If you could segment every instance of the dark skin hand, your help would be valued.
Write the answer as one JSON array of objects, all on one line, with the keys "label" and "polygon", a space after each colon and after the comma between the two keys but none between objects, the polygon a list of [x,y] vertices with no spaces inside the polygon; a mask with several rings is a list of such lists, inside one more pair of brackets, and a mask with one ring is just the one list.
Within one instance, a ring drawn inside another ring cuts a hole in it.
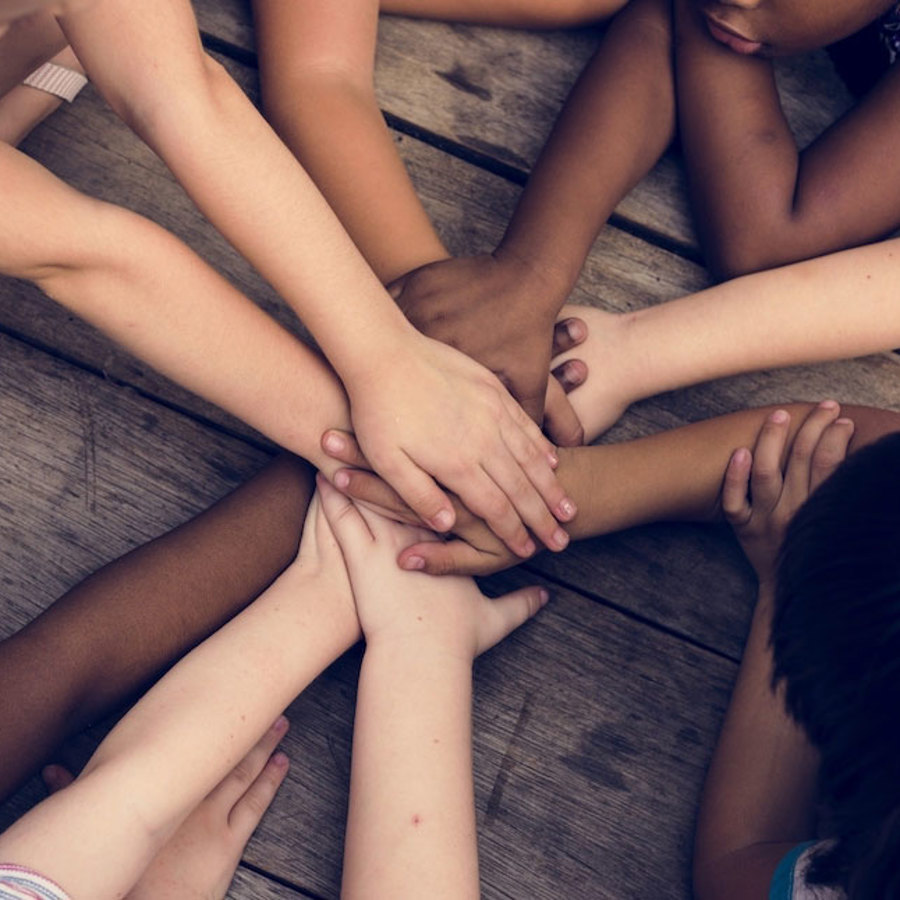
[{"label": "dark skin hand", "polygon": [[565,294],[558,295],[553,285],[543,280],[539,272],[512,256],[498,252],[471,257],[453,258],[431,263],[414,270],[389,285],[389,290],[412,323],[423,333],[460,350],[484,365],[497,375],[534,421],[541,422],[547,388],[556,312],[565,301]]}]

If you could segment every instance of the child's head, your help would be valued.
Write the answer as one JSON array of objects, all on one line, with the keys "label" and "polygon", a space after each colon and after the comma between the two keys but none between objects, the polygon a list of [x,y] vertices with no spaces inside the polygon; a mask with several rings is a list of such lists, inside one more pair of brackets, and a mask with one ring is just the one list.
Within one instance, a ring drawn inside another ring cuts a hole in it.
[{"label": "child's head", "polygon": [[816,857],[809,880],[844,887],[851,900],[900,896],[900,608],[900,434],[892,434],[849,458],[797,513],[786,534],[779,565],[772,638],[776,681],[784,680],[788,710],[803,727],[821,755],[820,790],[825,830],[836,842]]},{"label": "child's head", "polygon": [[713,37],[740,53],[776,56],[805,52],[831,44],[859,30],[896,5],[897,0],[693,0],[703,14]]}]

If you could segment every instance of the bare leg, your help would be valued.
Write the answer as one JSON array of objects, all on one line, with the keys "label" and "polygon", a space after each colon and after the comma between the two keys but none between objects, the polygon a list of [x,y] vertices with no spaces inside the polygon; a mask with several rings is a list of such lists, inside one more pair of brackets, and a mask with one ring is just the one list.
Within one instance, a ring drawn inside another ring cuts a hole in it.
[{"label": "bare leg", "polygon": [[74,588],[13,637],[0,644],[0,740],[0,798],[5,796],[40,766],[59,743],[118,706],[256,597],[294,557],[312,489],[311,469],[299,459],[283,455],[240,488],[191,521],[110,564]]}]

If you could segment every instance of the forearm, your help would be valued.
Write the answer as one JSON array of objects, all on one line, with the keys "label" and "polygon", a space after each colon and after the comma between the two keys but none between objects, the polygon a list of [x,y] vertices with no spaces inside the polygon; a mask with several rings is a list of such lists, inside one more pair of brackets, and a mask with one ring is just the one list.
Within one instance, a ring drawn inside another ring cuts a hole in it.
[{"label": "forearm", "polygon": [[256,0],[254,7],[263,102],[267,118],[316,183],[381,281],[387,283],[417,267],[448,256],[420,203],[377,104],[373,84],[374,53],[377,34],[378,2],[366,0],[345,7],[316,3],[298,4],[281,0]]},{"label": "forearm", "polygon": [[[764,407],[739,412],[675,429],[630,442],[560,450],[559,479],[578,505],[578,514],[568,528],[573,538],[582,538],[611,532],[654,521],[714,521],[720,516],[719,499],[724,472],[732,453],[740,447],[752,447],[765,418],[775,407]],[[900,429],[900,413],[863,407],[844,406],[841,413],[856,423],[851,451],[871,442],[884,434]],[[782,407],[791,413],[790,439],[796,432],[813,404],[787,404]]]},{"label": "forearm", "polygon": [[[412,330],[363,259],[313,183],[224,69],[204,54],[187,0],[167,0],[161,8],[158,2],[104,0],[65,17],[65,32],[91,79],[115,109],[158,152],[201,210],[291,305],[316,338],[328,358],[342,375],[364,365],[365,348],[374,344],[382,349],[403,347]],[[106,34],[116,34],[121,50],[113,57],[97,41]]]},{"label": "forearm", "polygon": [[286,455],[193,520],[114,561],[72,589],[15,636],[0,644],[0,705],[5,726],[0,732],[0,796],[5,796],[42,763],[61,742],[109,713],[255,597],[293,558],[312,489],[312,473],[304,463]]},{"label": "forearm", "polygon": [[283,446],[324,466],[330,465],[318,446],[322,432],[337,422],[349,428],[349,415],[343,390],[327,363],[253,304],[184,245],[162,229],[133,213],[80,196],[19,155],[22,164],[16,170],[49,206],[29,204],[28,190],[21,190],[21,206],[12,203],[9,244],[18,241],[34,249],[25,265],[7,265],[6,272],[29,278],[54,298],[162,373],[247,422]]},{"label": "forearm", "polygon": [[[817,756],[799,725],[792,720],[784,707],[783,690],[772,689],[773,660],[769,645],[774,587],[766,585],[760,587],[760,596],[729,707],[704,785],[696,834],[694,868],[697,897],[726,896],[716,887],[733,879],[740,864],[747,870],[758,864],[770,867],[758,880],[764,884],[771,875],[771,854],[758,861],[752,849],[755,844],[785,843],[784,853],[792,845],[814,837],[814,809]],[[743,851],[743,860],[728,858]]]},{"label": "forearm", "polygon": [[[75,897],[122,897],[178,824],[243,757],[282,710],[329,663],[359,637],[358,621],[350,597],[333,597],[316,581],[292,566],[253,605],[211,637],[166,675],[111,732],[73,786],[53,796],[23,817],[0,838],[2,858],[39,870],[63,885]],[[97,868],[95,861],[109,856],[112,838],[116,864]],[[173,770],[172,758],[180,762]]]},{"label": "forearm", "polygon": [[896,302],[900,281],[896,260],[900,250],[900,241],[891,240],[740,278],[668,303],[660,304],[624,316],[617,329],[623,341],[621,358],[628,375],[629,402],[673,389],[744,372],[848,358],[891,349],[900,345],[900,316]]},{"label": "forearm", "polygon": [[420,898],[424,890],[437,897],[458,898],[479,896],[471,754],[471,662],[411,642],[402,647],[374,645],[367,649],[360,677],[354,737],[350,799],[342,890],[344,898]]},{"label": "forearm", "polygon": [[680,134],[696,221],[705,252],[713,269],[724,275],[739,274],[798,257],[779,257],[779,235],[791,221],[799,165],[797,147],[781,108],[771,62],[757,57],[740,55],[718,44],[707,33],[705,24],[689,0],[675,0],[676,70]]},{"label": "forearm", "polygon": [[532,173],[499,250],[524,259],[556,278],[560,286],[555,314],[576,281],[596,235],[618,203],[658,159],[672,138],[674,127],[674,95],[671,58],[671,19],[667,3],[660,0],[632,0],[610,25],[595,56],[579,78]]}]

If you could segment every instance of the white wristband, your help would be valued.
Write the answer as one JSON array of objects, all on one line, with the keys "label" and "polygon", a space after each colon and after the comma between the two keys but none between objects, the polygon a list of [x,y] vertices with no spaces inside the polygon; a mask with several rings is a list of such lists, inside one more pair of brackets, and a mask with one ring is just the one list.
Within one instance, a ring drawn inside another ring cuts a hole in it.
[{"label": "white wristband", "polygon": [[81,73],[69,68],[51,62],[47,62],[34,71],[22,83],[54,95],[69,102],[73,101],[80,91],[87,83],[88,79]]}]

